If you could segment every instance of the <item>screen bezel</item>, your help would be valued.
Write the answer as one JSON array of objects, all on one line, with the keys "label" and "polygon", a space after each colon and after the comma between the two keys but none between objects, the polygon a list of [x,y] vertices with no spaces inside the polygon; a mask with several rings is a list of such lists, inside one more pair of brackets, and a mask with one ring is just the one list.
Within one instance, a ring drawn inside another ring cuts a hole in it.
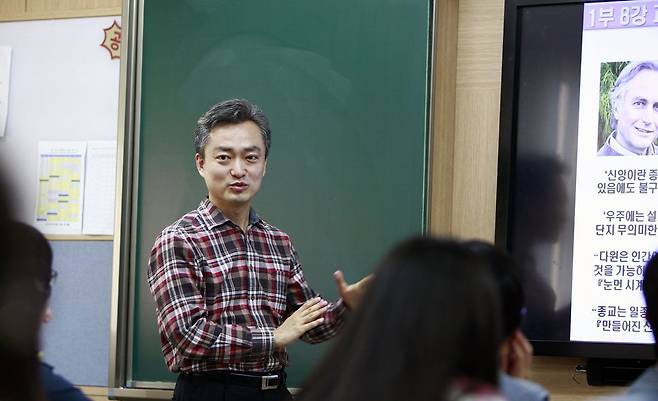
[{"label": "screen bezel", "polygon": [[[607,2],[613,0],[564,0],[505,0],[501,90],[497,186],[495,237],[496,245],[509,250],[511,232],[509,228],[510,211],[513,207],[511,198],[514,182],[517,128],[518,96],[520,49],[519,40],[522,34],[518,18],[524,7],[570,5],[597,2]],[[536,355],[557,356],[569,356],[595,358],[636,359],[655,359],[653,344],[582,342],[551,340],[538,340],[530,339]]]}]

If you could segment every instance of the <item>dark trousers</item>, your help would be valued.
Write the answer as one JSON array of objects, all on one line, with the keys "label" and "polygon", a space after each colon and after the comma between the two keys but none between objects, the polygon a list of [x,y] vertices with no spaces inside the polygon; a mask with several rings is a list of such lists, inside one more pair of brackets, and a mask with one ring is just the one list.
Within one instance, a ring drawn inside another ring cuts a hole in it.
[{"label": "dark trousers", "polygon": [[285,386],[269,390],[262,390],[258,388],[243,386],[231,383],[227,384],[215,381],[208,377],[204,376],[194,376],[179,374],[174,391],[173,401],[292,401],[292,396]]}]

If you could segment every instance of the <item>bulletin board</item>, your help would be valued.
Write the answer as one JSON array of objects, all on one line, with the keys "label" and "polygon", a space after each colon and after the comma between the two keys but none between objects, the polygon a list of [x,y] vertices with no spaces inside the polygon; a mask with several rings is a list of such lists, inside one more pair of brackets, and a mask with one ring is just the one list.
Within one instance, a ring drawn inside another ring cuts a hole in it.
[{"label": "bulletin board", "polygon": [[116,140],[119,81],[119,58],[101,45],[105,37],[105,30],[115,23],[120,24],[120,17],[86,18],[9,22],[0,23],[0,46],[9,46],[11,50],[11,65],[9,81],[8,113],[4,135],[0,139],[0,156],[7,167],[20,203],[19,216],[24,222],[34,223],[38,173],[38,141],[87,141]]}]

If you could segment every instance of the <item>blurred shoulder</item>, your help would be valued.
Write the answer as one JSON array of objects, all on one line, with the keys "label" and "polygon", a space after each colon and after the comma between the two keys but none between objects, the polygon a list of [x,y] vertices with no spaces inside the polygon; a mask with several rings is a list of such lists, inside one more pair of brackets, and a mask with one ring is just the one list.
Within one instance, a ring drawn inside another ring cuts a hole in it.
[{"label": "blurred shoulder", "polygon": [[506,401],[506,399],[497,388],[492,385],[484,383],[476,383],[469,380],[458,380],[451,387],[448,400],[453,401]]},{"label": "blurred shoulder", "polygon": [[548,391],[542,386],[531,381],[510,376],[506,374],[500,374],[500,390],[504,397],[509,401],[548,401],[550,397]]},{"label": "blurred shoulder", "polygon": [[41,363],[40,369],[42,384],[48,401],[90,401],[82,392],[66,379],[55,373],[53,367],[45,363]]}]

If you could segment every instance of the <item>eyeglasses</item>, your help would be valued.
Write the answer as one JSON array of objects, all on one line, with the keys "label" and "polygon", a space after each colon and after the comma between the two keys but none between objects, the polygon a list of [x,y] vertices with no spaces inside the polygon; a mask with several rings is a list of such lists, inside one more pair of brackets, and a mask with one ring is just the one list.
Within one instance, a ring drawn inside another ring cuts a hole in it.
[{"label": "eyeglasses", "polygon": [[56,281],[57,277],[58,277],[58,273],[56,270],[52,270],[51,273],[49,285],[52,287]]},{"label": "eyeglasses", "polygon": [[49,282],[45,282],[42,278],[35,280],[35,284],[40,292],[42,292],[49,295],[51,291],[51,289],[54,283],[55,283],[58,276],[58,272],[54,270],[51,270]]}]

